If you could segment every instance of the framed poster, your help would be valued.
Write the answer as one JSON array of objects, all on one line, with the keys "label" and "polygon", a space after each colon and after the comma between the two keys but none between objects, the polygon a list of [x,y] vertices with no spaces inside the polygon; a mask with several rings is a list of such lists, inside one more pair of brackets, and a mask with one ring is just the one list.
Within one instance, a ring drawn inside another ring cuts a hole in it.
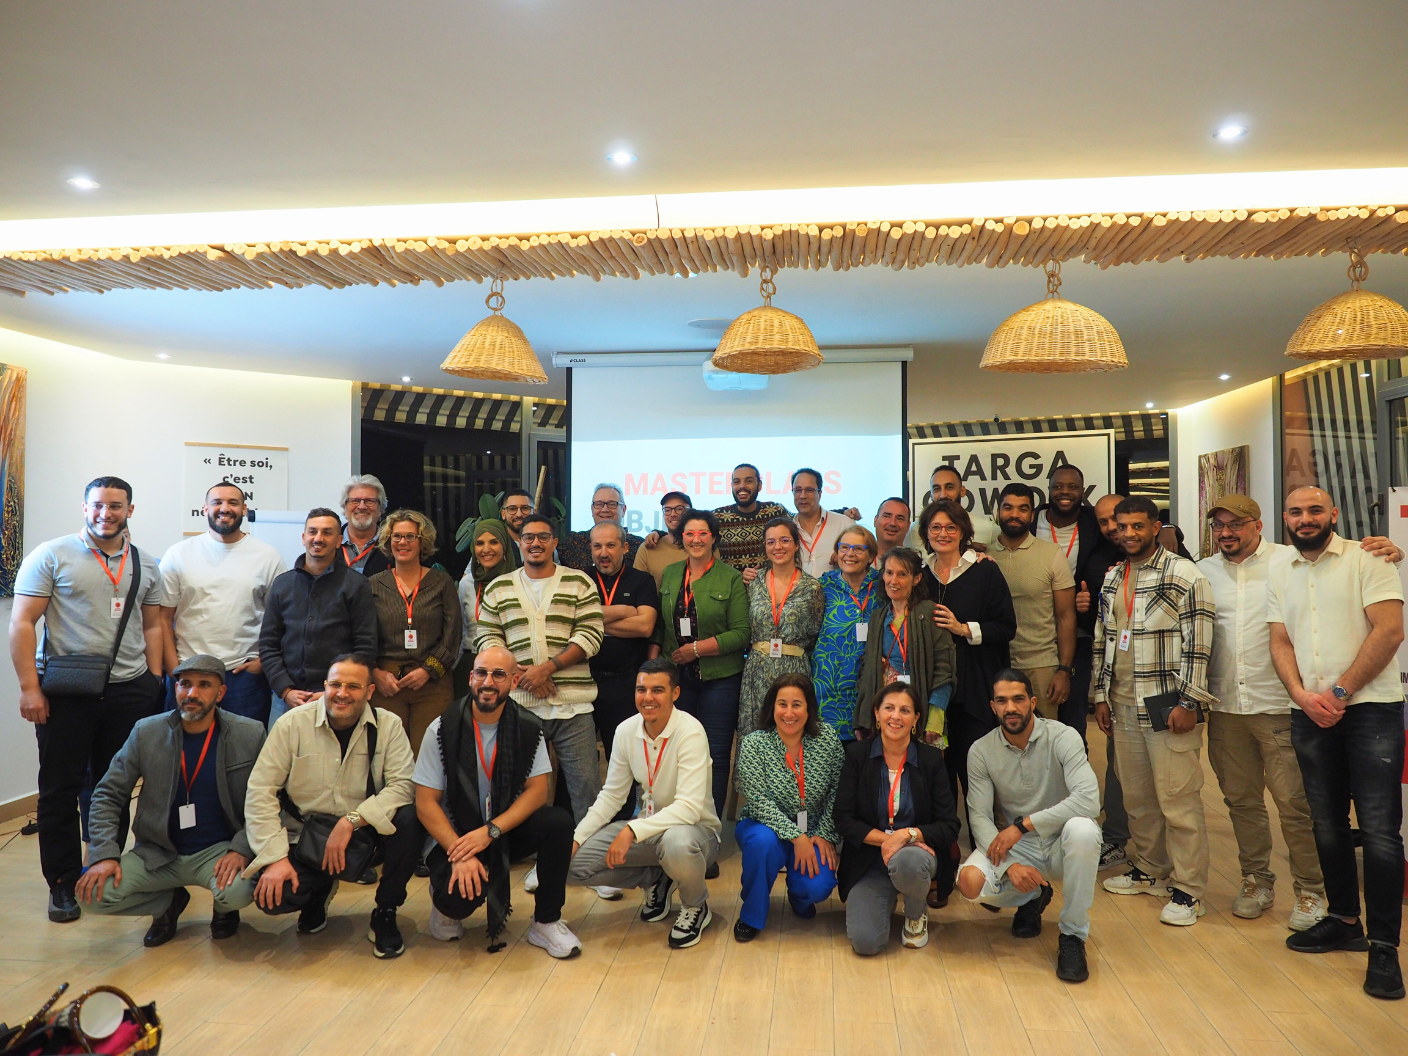
[{"label": "framed poster", "polygon": [[15,579],[23,554],[23,528],[27,370],[13,365],[0,363],[0,597],[13,596]]},{"label": "framed poster", "polygon": [[198,534],[208,528],[202,510],[205,494],[212,485],[223,482],[237,485],[243,489],[247,505],[254,509],[285,510],[288,505],[288,448],[252,445],[187,442],[185,448],[183,534]]},{"label": "framed poster", "polygon": [[1225,495],[1247,495],[1249,484],[1249,444],[1199,455],[1199,505],[1200,545],[1199,558],[1211,556],[1216,550],[1208,517],[1210,510]]}]

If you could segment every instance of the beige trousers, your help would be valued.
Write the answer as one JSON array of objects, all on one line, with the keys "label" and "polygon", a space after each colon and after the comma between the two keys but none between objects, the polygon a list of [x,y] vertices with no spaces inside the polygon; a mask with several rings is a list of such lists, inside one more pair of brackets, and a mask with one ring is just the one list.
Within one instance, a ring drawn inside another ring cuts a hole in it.
[{"label": "beige trousers", "polygon": [[1047,704],[1050,687],[1058,668],[1054,667],[1029,668],[1024,671],[1032,681],[1037,714],[1044,718],[1051,720],[1059,720],[1059,707]]},{"label": "beige trousers", "polygon": [[1254,877],[1265,886],[1273,886],[1276,878],[1271,869],[1272,836],[1264,792],[1269,786],[1279,814],[1282,833],[1286,842],[1293,881],[1297,894],[1324,894],[1324,883],[1313,834],[1313,825],[1297,757],[1291,743],[1291,713],[1239,715],[1212,710],[1208,718],[1208,755],[1227,804],[1238,846],[1241,875]]},{"label": "beige trousers", "polygon": [[1209,851],[1202,797],[1203,773],[1201,764],[1202,726],[1182,735],[1139,728],[1137,707],[1117,704],[1113,708],[1115,751],[1131,836],[1127,849],[1135,866],[1155,878],[1169,878],[1172,885],[1195,898],[1203,898],[1209,875]]}]

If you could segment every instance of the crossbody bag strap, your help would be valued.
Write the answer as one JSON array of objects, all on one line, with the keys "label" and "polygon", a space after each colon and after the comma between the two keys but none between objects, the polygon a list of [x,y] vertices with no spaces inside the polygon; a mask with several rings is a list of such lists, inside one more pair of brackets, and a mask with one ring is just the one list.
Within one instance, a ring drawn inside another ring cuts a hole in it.
[{"label": "crossbody bag strap", "polygon": [[[374,759],[377,743],[377,725],[373,722],[368,722],[366,727],[368,754],[368,766],[366,799],[372,798],[377,795],[372,776]],[[372,710],[372,718],[375,719],[377,710],[374,705],[368,705]]]},{"label": "crossbody bag strap", "polygon": [[112,669],[115,665],[117,658],[139,589],[141,578],[140,554],[136,547],[129,542],[128,546],[130,558],[134,564],[133,572],[126,600],[109,661],[109,678]]}]

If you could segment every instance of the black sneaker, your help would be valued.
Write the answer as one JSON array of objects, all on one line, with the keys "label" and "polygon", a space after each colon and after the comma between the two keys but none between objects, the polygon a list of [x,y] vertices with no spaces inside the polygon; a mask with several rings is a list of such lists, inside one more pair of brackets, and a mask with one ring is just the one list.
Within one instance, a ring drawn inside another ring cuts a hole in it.
[{"label": "black sneaker", "polygon": [[369,886],[376,885],[379,881],[377,870],[375,866],[368,866],[364,872],[353,881],[358,885]]},{"label": "black sneaker", "polygon": [[48,918],[51,922],[60,923],[72,922],[78,920],[81,916],[81,908],[75,897],[73,886],[62,884],[51,889],[48,904]]},{"label": "black sneaker", "polygon": [[734,930],[734,937],[737,942],[742,943],[750,942],[760,933],[760,929],[747,924],[740,919],[735,923]]},{"label": "black sneaker", "polygon": [[378,907],[371,914],[368,938],[374,945],[374,955],[378,958],[389,958],[401,955],[405,948],[402,936],[397,925],[397,911],[395,907]]},{"label": "black sneaker", "polygon": [[300,911],[297,926],[298,934],[315,934],[321,932],[327,925],[328,909],[338,889],[339,882],[334,880],[327,892],[326,896],[320,901],[312,901]]},{"label": "black sneaker", "polygon": [[1076,936],[1063,933],[1059,935],[1056,974],[1059,979],[1069,982],[1084,982],[1089,976],[1085,946],[1085,942]]},{"label": "black sneaker", "polygon": [[1014,937],[1024,939],[1037,937],[1042,931],[1042,915],[1053,896],[1053,887],[1048,883],[1043,883],[1039,896],[1017,907],[1010,931]]},{"label": "black sneaker", "polygon": [[1323,953],[1340,950],[1358,952],[1364,952],[1370,948],[1361,923],[1348,924],[1334,917],[1327,916],[1305,931],[1294,933],[1287,937],[1286,944],[1289,949],[1299,952],[1312,953]]},{"label": "black sneaker", "polygon": [[153,923],[144,936],[143,945],[149,948],[157,947],[171,940],[176,933],[179,917],[190,901],[190,895],[185,887],[178,887],[173,890],[171,903],[164,913],[153,918]]},{"label": "black sneaker", "polygon": [[706,869],[705,880],[717,879],[720,875],[720,868],[716,860],[709,863]]},{"label": "black sneaker", "polygon": [[419,878],[425,878],[429,877],[430,873],[429,867],[424,856],[418,859],[414,872],[414,875]]},{"label": "black sneaker", "polygon": [[669,915],[674,881],[662,869],[660,878],[648,891],[640,912],[640,919],[644,922],[657,922],[663,920]]},{"label": "black sneaker", "polygon": [[210,926],[212,939],[219,940],[230,938],[236,934],[240,925],[239,910],[226,912],[213,911]]},{"label": "black sneaker", "polygon": [[1365,982],[1363,986],[1364,992],[1370,996],[1383,999],[1403,999],[1405,995],[1405,988],[1398,960],[1396,948],[1378,943],[1371,943],[1369,947],[1368,965]]},{"label": "black sneaker", "polygon": [[691,947],[699,942],[703,931],[711,922],[712,918],[707,902],[699,907],[682,906],[668,937],[668,946],[673,949],[683,949]]}]

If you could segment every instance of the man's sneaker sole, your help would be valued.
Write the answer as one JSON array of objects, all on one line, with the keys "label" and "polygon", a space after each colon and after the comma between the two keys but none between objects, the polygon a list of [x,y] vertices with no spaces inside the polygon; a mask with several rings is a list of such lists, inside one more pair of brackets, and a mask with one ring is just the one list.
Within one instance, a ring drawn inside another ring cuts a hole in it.
[{"label": "man's sneaker sole", "polygon": [[1351,952],[1367,952],[1369,948],[1369,941],[1365,935],[1343,942],[1339,942],[1314,946],[1294,946],[1290,944],[1290,940],[1304,933],[1297,932],[1287,938],[1287,945],[1292,951],[1313,954],[1321,954],[1340,951]]},{"label": "man's sneaker sole", "polygon": [[390,958],[399,956],[404,953],[405,949],[404,941],[402,941],[399,947],[394,951],[384,950],[376,946],[377,938],[374,930],[369,928],[367,939],[375,946],[373,952],[375,957],[382,959]]},{"label": "man's sneaker sole", "polygon": [[1148,886],[1143,885],[1130,887],[1116,886],[1111,886],[1112,880],[1118,878],[1102,882],[1102,887],[1106,892],[1117,895],[1137,895],[1146,894],[1161,898],[1169,898],[1171,890],[1167,882],[1159,883]]},{"label": "man's sneaker sole", "polygon": [[540,938],[530,929],[527,935],[527,943],[543,950],[556,959],[571,959],[581,954],[581,945],[574,946],[565,954],[554,953],[548,943]]},{"label": "man's sneaker sole", "polygon": [[671,949],[686,949],[698,944],[704,931],[712,921],[712,912],[706,905],[704,914],[693,935],[682,940],[677,940],[672,933],[668,939],[668,944]]}]

